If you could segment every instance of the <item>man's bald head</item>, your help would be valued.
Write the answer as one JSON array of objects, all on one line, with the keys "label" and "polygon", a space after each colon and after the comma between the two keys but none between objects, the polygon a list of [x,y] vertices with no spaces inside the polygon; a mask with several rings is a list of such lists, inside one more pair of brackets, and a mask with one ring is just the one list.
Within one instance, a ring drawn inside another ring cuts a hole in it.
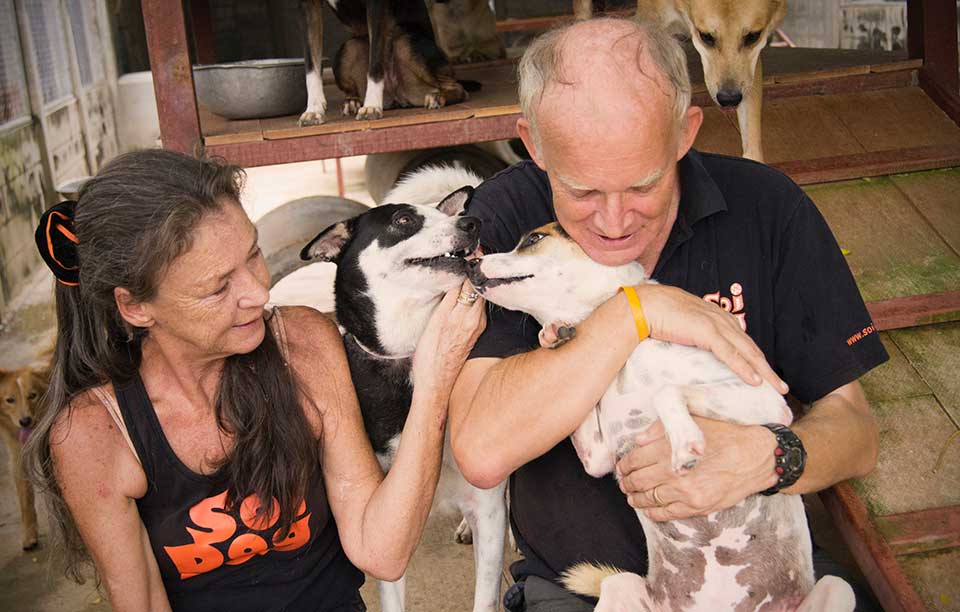
[{"label": "man's bald head", "polygon": [[681,127],[690,101],[690,86],[685,53],[673,37],[653,25],[629,19],[599,18],[569,24],[540,36],[528,48],[519,63],[519,94],[521,109],[536,140],[538,124],[561,113],[578,120],[598,116],[601,107],[607,116],[616,115],[628,121],[645,111],[657,114],[664,109]]}]

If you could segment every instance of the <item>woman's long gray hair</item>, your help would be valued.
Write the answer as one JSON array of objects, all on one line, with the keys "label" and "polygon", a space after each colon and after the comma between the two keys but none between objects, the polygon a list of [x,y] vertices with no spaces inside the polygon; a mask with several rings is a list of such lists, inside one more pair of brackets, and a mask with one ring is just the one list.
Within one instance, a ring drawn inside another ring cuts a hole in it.
[{"label": "woman's long gray hair", "polygon": [[[79,241],[80,282],[76,287],[57,283],[56,302],[58,328],[49,389],[41,405],[40,419],[24,450],[26,471],[45,495],[53,529],[53,541],[64,548],[65,574],[82,583],[84,566],[92,562],[61,494],[51,456],[51,446],[64,441],[50,438],[55,423],[58,431],[69,422],[72,399],[89,389],[112,382],[120,384],[138,375],[142,343],[149,331],[129,326],[121,317],[114,298],[114,288],[125,287],[137,302],[154,298],[160,279],[171,262],[190,248],[193,231],[206,216],[238,203],[244,174],[239,167],[208,160],[199,160],[165,150],[142,150],[121,155],[109,162],[81,190],[76,207],[74,232]],[[280,504],[280,538],[287,533],[310,478],[318,464],[318,448],[300,404],[297,380],[287,367],[272,333],[266,333],[263,342],[253,352],[227,357],[214,407],[218,425],[234,442],[217,473],[227,483],[229,504],[254,492],[261,500],[275,498]]]}]

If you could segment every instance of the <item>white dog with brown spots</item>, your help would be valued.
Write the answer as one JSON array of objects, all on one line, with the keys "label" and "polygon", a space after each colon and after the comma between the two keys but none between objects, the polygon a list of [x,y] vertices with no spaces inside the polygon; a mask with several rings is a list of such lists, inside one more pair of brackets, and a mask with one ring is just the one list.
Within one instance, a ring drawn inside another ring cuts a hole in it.
[{"label": "white dog with brown spots", "polygon": [[[810,538],[802,502],[799,495],[779,494],[771,496],[752,495],[733,507],[704,516],[657,523],[638,510],[637,514],[646,536],[650,572],[644,577],[607,567],[583,564],[567,569],[564,582],[573,592],[600,597],[596,611],[684,611],[753,610],[852,611],[855,603],[851,586],[832,575],[815,582]],[[744,383],[708,351],[649,339],[640,343],[601,399],[595,414],[591,414],[571,437],[586,471],[596,478],[612,473],[617,460],[633,448],[635,437],[658,419],[662,421],[672,449],[672,469],[678,473],[693,468],[704,451],[704,437],[690,414],[743,424],[790,423],[793,416],[783,397],[768,384],[754,387]],[[638,262],[610,268],[591,260],[556,222],[526,234],[511,253],[485,255],[472,266],[471,279],[487,300],[508,308],[529,313],[545,327],[540,336],[542,344],[554,344],[554,337],[571,337],[565,332],[623,287],[651,282]]]}]

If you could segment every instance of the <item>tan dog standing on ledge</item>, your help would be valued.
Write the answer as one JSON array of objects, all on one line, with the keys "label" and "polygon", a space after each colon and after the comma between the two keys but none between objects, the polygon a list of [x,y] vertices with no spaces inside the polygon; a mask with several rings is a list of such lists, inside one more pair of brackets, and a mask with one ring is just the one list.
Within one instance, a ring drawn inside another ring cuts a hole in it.
[{"label": "tan dog standing on ledge", "polygon": [[[762,142],[762,69],[759,54],[786,14],[786,0],[638,0],[637,16],[677,33],[682,32],[689,36],[701,58],[706,86],[711,97],[722,108],[736,108],[741,137],[743,156],[758,161],[764,161]],[[574,0],[574,13],[577,18],[588,18],[591,14],[591,0]]]}]

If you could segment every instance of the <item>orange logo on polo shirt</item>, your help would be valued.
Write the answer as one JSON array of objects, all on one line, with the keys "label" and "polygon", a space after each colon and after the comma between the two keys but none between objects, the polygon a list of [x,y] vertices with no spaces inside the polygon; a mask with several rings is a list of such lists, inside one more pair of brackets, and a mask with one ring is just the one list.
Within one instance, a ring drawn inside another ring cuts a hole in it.
[{"label": "orange logo on polo shirt", "polygon": [[256,555],[264,555],[271,550],[288,551],[300,548],[309,541],[310,535],[309,521],[311,514],[306,512],[306,504],[301,502],[290,530],[281,541],[276,526],[280,514],[278,501],[273,498],[270,512],[257,516],[262,503],[256,495],[250,495],[241,502],[238,513],[243,532],[238,534],[238,521],[225,507],[227,491],[220,494],[203,500],[189,510],[190,519],[199,529],[188,526],[184,527],[194,543],[178,546],[165,546],[164,549],[179,571],[181,579],[187,579],[213,570],[225,564],[232,565],[241,565]]},{"label": "orange logo on polo shirt", "polygon": [[855,333],[846,340],[847,346],[851,346],[865,337],[875,332],[876,328],[872,322],[861,330]]},{"label": "orange logo on polo shirt", "polygon": [[740,283],[736,282],[731,284],[729,289],[730,297],[721,296],[720,292],[706,294],[702,297],[706,301],[716,304],[724,310],[732,314],[738,319],[743,330],[746,331],[747,327],[746,322],[745,304],[743,294],[743,288]]}]

